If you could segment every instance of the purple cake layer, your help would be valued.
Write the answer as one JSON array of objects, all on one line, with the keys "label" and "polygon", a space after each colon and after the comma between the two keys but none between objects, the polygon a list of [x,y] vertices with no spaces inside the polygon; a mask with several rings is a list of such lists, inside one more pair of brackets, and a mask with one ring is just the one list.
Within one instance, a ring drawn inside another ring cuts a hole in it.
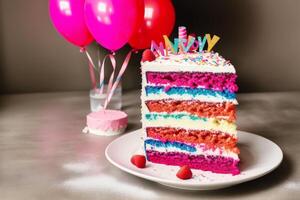
[{"label": "purple cake layer", "polygon": [[238,166],[239,160],[234,160],[233,158],[229,158],[220,156],[211,156],[195,155],[191,155],[183,153],[177,152],[157,152],[159,151],[146,150],[147,160],[151,161],[150,162],[162,164],[171,165],[181,166],[186,165],[194,169],[199,169],[205,171],[210,171],[215,173],[228,174],[236,175],[240,173]]},{"label": "purple cake layer", "polygon": [[219,74],[207,72],[206,73],[196,72],[146,72],[147,83],[158,85],[166,85],[170,87],[178,86],[183,87],[188,87],[193,88],[202,87],[206,89],[211,89],[219,91],[223,91],[226,90],[232,93],[236,92],[239,89],[235,82],[238,75],[231,73],[217,73]]}]

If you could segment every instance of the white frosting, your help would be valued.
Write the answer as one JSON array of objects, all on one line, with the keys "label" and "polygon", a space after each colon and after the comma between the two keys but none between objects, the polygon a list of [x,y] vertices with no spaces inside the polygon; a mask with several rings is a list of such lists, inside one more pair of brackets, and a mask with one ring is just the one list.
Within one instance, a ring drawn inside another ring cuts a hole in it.
[{"label": "white frosting", "polygon": [[157,117],[157,119],[153,119],[149,120],[145,118],[145,114],[143,112],[142,121],[143,128],[150,127],[166,127],[181,128],[189,130],[189,129],[198,130],[203,130],[220,131],[228,134],[232,136],[236,136],[237,132],[236,127],[236,125],[225,120],[218,120],[214,118],[207,118],[207,121],[199,120],[193,120],[188,117],[182,117],[181,119],[169,118]]},{"label": "white frosting", "polygon": [[145,62],[142,66],[145,70],[153,72],[204,72],[223,73],[235,73],[235,69],[234,68],[216,67],[214,65],[214,67],[206,65],[200,66],[181,64],[176,63],[173,65],[165,63],[156,63],[156,64],[152,62]]},{"label": "white frosting", "polygon": [[147,61],[141,64],[142,66],[142,70],[153,71],[165,72],[180,71],[204,72],[223,73],[236,73],[234,66],[217,53],[211,52],[199,52],[201,53],[195,52],[197,53],[176,54],[178,55],[170,54],[166,57],[162,56],[157,57],[156,60],[149,62]]},{"label": "white frosting", "polygon": [[148,94],[148,96],[147,97],[144,91],[145,89],[143,86],[143,90],[142,95],[141,97],[142,101],[151,100],[171,99],[180,100],[198,100],[204,102],[213,102],[217,103],[222,102],[231,102],[234,104],[238,104],[237,100],[235,99],[228,99],[223,97],[219,95],[215,96],[205,95],[199,95],[195,96],[187,94],[180,95],[176,94],[169,95],[164,92],[157,94],[150,93],[152,94]]},{"label": "white frosting", "polygon": [[[153,146],[149,144],[146,144],[146,150],[151,150],[161,152],[167,153],[165,152],[174,152],[187,153],[193,155],[202,155],[206,156],[210,155],[217,156],[230,157],[237,160],[239,159],[237,154],[231,151],[227,150],[223,148],[205,149],[205,148],[204,144],[198,144],[193,147],[197,148],[195,152],[191,152],[174,147],[167,147],[169,148],[159,147]],[[146,138],[149,139],[154,139],[152,138]]]},{"label": "white frosting", "polygon": [[[150,112],[147,106],[144,107],[147,109],[143,110],[143,114],[142,112],[143,115],[148,114],[160,114],[164,115],[169,114],[176,115],[180,114],[178,115],[182,114],[194,116],[198,116],[185,111],[181,112],[176,111],[174,112],[169,113],[167,112]],[[223,116],[219,115],[215,117],[210,117],[211,119],[222,120],[227,120],[230,118],[227,116]],[[204,118],[208,118],[206,117],[201,117]]]}]

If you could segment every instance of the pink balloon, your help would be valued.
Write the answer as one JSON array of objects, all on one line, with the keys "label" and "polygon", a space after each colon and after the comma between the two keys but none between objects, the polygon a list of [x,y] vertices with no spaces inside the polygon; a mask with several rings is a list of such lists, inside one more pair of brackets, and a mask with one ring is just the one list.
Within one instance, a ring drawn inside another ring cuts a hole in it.
[{"label": "pink balloon", "polygon": [[112,51],[115,51],[119,49],[127,43],[133,34],[139,27],[142,24],[144,16],[144,0],[86,0],[85,7],[85,17],[86,23],[90,31],[98,43],[104,47]]},{"label": "pink balloon", "polygon": [[78,47],[83,47],[89,44],[94,40],[87,27],[85,23],[84,16],[84,4],[85,0],[50,0],[49,7],[50,17],[54,25],[59,33],[67,40],[75,45],[80,46]]}]

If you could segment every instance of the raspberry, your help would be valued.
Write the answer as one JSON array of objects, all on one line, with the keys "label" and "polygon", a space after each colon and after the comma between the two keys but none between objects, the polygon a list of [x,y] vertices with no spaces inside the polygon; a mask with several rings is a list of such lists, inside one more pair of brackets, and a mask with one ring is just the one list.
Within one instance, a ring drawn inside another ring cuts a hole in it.
[{"label": "raspberry", "polygon": [[154,54],[150,49],[147,49],[143,52],[142,57],[142,62],[144,62],[149,61],[150,62],[155,60],[156,58]]},{"label": "raspberry", "polygon": [[141,168],[145,168],[146,160],[145,156],[143,155],[133,155],[131,158],[131,163],[135,165],[136,167]]},{"label": "raspberry", "polygon": [[179,170],[176,175],[177,177],[184,180],[192,178],[192,172],[189,166],[185,165],[183,166],[179,169]]}]

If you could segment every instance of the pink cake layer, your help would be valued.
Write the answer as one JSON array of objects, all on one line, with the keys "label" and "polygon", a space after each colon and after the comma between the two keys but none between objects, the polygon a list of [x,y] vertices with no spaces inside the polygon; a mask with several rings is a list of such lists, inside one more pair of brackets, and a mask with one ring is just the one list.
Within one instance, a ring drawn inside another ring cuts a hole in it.
[{"label": "pink cake layer", "polygon": [[220,156],[212,156],[194,155],[190,155],[185,153],[175,152],[162,152],[147,150],[146,153],[148,162],[149,161],[155,163],[170,165],[180,166],[187,165],[191,168],[195,169],[199,169],[205,171],[210,171],[215,173],[228,174],[236,175],[240,173],[238,166],[239,160],[235,160],[232,158],[228,158]]},{"label": "pink cake layer", "polygon": [[235,82],[238,75],[231,73],[217,73],[219,74],[207,72],[206,73],[196,72],[146,72],[147,83],[158,85],[166,85],[169,87],[185,87],[196,88],[201,86],[206,89],[211,89],[219,91],[223,91],[226,90],[232,93],[236,92],[239,89]]}]

